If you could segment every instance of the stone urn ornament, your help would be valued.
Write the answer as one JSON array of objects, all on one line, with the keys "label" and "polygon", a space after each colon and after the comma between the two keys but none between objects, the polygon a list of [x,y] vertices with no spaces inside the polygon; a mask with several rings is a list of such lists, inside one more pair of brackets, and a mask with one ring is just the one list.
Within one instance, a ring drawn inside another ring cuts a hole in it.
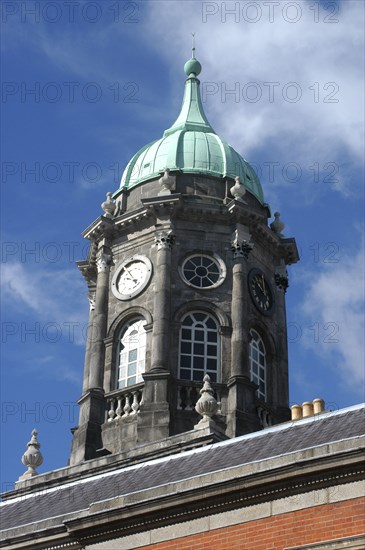
[{"label": "stone urn ornament", "polygon": [[270,225],[270,227],[274,233],[278,235],[281,239],[282,238],[284,237],[282,233],[282,232],[285,227],[285,226],[284,222],[280,219],[280,213],[275,211],[274,216],[274,220]]},{"label": "stone urn ornament", "polygon": [[164,174],[159,180],[159,183],[161,187],[161,191],[157,194],[160,196],[167,195],[171,194],[171,190],[174,184],[174,179],[170,174],[170,169],[165,167]]},{"label": "stone urn ornament", "polygon": [[112,194],[113,193],[109,192],[106,195],[106,201],[105,201],[101,204],[101,208],[105,211],[104,216],[108,218],[112,218],[115,210],[116,206],[115,202],[112,199]]},{"label": "stone urn ornament", "polygon": [[28,442],[26,451],[22,457],[22,463],[27,467],[27,471],[18,479],[21,480],[25,480],[38,475],[36,468],[40,466],[43,462],[43,457],[40,451],[40,444],[37,438],[38,431],[33,428],[31,440]]},{"label": "stone urn ornament", "polygon": [[212,422],[212,418],[218,411],[218,404],[214,396],[214,391],[211,385],[209,375],[205,375],[203,379],[204,383],[203,387],[200,391],[201,396],[195,405],[195,409],[202,417],[198,425],[204,424]]},{"label": "stone urn ornament", "polygon": [[230,188],[230,192],[234,199],[243,202],[243,197],[246,193],[245,185],[241,184],[239,176],[235,176],[235,185]]}]

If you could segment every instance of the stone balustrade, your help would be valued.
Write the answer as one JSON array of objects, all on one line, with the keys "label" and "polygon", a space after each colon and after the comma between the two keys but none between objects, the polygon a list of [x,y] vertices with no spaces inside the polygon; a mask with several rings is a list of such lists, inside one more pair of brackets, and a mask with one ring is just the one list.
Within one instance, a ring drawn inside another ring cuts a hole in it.
[{"label": "stone balustrade", "polygon": [[134,415],[139,412],[143,397],[143,388],[144,384],[140,384],[114,391],[107,396],[108,404],[107,421],[112,422],[118,419],[125,419]]},{"label": "stone balustrade", "polygon": [[[202,386],[202,382],[188,381],[178,380],[177,405],[177,409],[187,411],[195,410],[195,406],[200,397],[200,390]],[[222,414],[221,408],[222,396],[222,388],[220,384],[212,384],[214,391],[214,396],[218,404],[219,408],[217,414]]]}]

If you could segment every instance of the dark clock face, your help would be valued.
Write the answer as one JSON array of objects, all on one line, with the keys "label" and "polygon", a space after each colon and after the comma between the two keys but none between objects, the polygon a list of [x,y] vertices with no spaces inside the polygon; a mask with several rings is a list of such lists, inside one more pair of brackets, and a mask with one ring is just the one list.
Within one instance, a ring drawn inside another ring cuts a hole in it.
[{"label": "dark clock face", "polygon": [[255,268],[250,271],[248,275],[248,282],[250,294],[255,306],[259,311],[265,315],[269,315],[273,313],[274,309],[274,301],[272,289],[266,278],[261,270]]}]

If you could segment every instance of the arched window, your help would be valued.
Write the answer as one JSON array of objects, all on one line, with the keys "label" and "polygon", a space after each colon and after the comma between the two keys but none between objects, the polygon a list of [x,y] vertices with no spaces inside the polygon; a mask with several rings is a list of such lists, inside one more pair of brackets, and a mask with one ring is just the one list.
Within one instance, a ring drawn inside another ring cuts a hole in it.
[{"label": "arched window", "polygon": [[202,381],[205,374],[208,374],[213,382],[220,382],[220,344],[217,323],[213,317],[204,312],[197,311],[187,314],[183,319],[180,334],[179,375],[180,379]]},{"label": "arched window", "polygon": [[146,340],[146,333],[144,327],[146,321],[142,318],[134,318],[124,325],[121,331],[118,344],[117,357],[118,366],[117,371],[117,388],[123,388],[143,381],[142,374],[145,370]]},{"label": "arched window", "polygon": [[257,395],[261,400],[266,400],[266,353],[263,341],[259,334],[254,329],[250,329],[250,336],[249,351],[250,367],[251,381],[258,385]]}]

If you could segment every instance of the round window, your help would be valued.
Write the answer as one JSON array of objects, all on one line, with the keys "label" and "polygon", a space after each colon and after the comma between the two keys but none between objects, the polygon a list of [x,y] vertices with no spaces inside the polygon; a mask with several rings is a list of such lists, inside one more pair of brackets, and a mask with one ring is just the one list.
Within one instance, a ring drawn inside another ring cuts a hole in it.
[{"label": "round window", "polygon": [[184,281],[189,285],[195,288],[202,289],[207,289],[219,286],[225,278],[226,274],[225,266],[222,260],[216,256],[212,256],[204,254],[194,254],[185,259],[181,267],[180,273]]}]

